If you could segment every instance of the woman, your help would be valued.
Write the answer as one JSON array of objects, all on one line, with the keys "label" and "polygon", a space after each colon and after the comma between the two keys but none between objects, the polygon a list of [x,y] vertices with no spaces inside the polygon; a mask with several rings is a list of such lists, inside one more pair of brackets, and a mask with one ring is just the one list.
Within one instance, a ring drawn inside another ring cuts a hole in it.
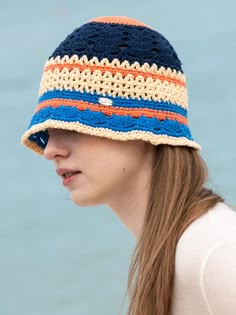
[{"label": "woman", "polygon": [[224,199],[205,187],[208,175],[206,166],[199,154],[200,146],[193,140],[188,124],[187,115],[188,103],[185,77],[178,57],[174,49],[165,37],[141,22],[127,17],[101,17],[86,23],[72,33],[59,45],[46,63],[40,87],[39,102],[28,129],[22,137],[23,144],[48,159],[53,161],[64,186],[69,190],[73,201],[80,206],[87,206],[105,204],[111,207],[137,240],[136,246],[130,268],[127,291],[130,299],[127,315],[203,315],[207,314],[232,315],[236,312],[236,214],[224,203]]}]

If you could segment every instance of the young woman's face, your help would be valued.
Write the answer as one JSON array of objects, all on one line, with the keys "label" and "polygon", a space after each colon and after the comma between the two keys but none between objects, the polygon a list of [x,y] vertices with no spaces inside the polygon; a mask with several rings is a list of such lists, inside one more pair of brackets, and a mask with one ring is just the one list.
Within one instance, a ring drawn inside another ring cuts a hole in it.
[{"label": "young woman's face", "polygon": [[58,129],[49,129],[49,139],[46,147],[44,151],[44,157],[50,160],[53,160],[58,173],[62,178],[62,182],[69,190],[73,201],[80,206],[87,206],[103,204],[111,204],[112,200],[132,191],[140,180],[141,181],[144,173],[150,165],[150,153],[153,149],[152,145],[141,140],[123,141],[110,140],[110,139],[83,134],[73,131],[69,131]]}]

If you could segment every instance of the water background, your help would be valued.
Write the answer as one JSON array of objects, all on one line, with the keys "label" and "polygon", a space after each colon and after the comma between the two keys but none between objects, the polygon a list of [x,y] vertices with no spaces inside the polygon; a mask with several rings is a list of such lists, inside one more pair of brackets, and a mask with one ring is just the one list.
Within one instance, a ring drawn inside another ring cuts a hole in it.
[{"label": "water background", "polygon": [[104,206],[82,208],[73,205],[66,190],[62,187],[51,164],[27,150],[20,143],[20,138],[28,123],[37,101],[39,83],[45,61],[58,44],[77,27],[96,16],[109,15],[125,15],[139,19],[159,31],[170,40],[182,61],[187,78],[190,103],[189,112],[190,125],[194,139],[202,145],[202,154],[208,164],[211,176],[211,185],[216,191],[224,196],[229,203],[236,204],[236,147],[235,140],[236,132],[235,75],[236,37],[235,0],[218,1],[208,0],[191,1],[187,0],[169,1],[133,1],[122,0],[113,2],[104,0],[78,1],[45,1],[6,1],[0,0],[0,37],[1,43],[0,74],[0,105],[1,159],[0,168],[2,179],[0,186],[0,315],[117,315],[126,285],[130,256],[135,244],[133,238],[110,209]]}]

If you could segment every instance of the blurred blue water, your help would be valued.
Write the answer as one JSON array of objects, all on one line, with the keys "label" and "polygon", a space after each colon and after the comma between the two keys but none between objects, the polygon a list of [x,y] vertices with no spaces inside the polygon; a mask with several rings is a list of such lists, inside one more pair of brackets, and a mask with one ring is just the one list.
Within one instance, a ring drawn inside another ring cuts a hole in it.
[{"label": "blurred blue water", "polygon": [[22,147],[20,143],[20,138],[28,123],[36,103],[40,78],[45,60],[64,37],[74,29],[95,16],[108,15],[127,15],[141,20],[164,34],[175,47],[182,61],[187,78],[190,103],[189,114],[191,129],[194,137],[203,147],[202,154],[208,164],[211,176],[211,186],[226,198],[229,203],[236,203],[235,177],[236,151],[235,139],[236,131],[235,79],[236,31],[235,11],[236,3],[232,0],[217,3],[213,0],[192,2],[186,0],[137,2],[121,0],[113,3],[109,1],[48,1],[44,0],[36,2],[24,0],[19,2],[9,1],[0,1],[1,38],[0,115],[1,119],[0,130],[2,135],[1,152],[1,171],[3,180],[0,185],[1,202],[0,239],[0,315],[95,315],[117,315],[126,285],[130,256],[135,245],[134,240],[110,209],[103,206],[79,208],[71,203],[67,194],[56,177],[52,165]]}]

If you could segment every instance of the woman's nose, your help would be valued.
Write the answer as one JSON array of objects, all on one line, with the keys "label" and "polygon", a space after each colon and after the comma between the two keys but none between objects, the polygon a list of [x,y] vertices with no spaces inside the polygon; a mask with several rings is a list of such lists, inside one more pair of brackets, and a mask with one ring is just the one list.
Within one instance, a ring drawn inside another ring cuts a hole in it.
[{"label": "woman's nose", "polygon": [[48,141],[43,153],[44,157],[49,160],[53,160],[59,157],[66,157],[68,154],[68,149],[62,139],[57,135],[50,135],[48,139]]}]

